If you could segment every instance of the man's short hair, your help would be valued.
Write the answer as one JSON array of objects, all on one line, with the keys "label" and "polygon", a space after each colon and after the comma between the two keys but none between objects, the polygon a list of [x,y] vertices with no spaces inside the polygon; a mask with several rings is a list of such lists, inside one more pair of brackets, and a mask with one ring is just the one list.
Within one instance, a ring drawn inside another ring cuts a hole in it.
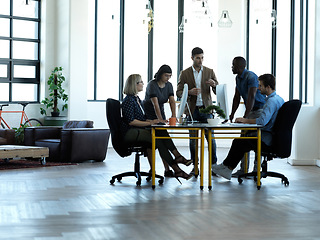
[{"label": "man's short hair", "polygon": [[271,89],[274,90],[275,90],[275,77],[271,74],[262,74],[264,75],[260,75],[258,78],[258,80],[263,82],[263,84],[265,87],[270,86]]},{"label": "man's short hair", "polygon": [[201,48],[197,47],[195,47],[192,51],[192,57],[193,57],[198,54],[203,54],[203,50]]},{"label": "man's short hair", "polygon": [[234,58],[234,61],[237,63],[238,67],[243,68],[243,70],[246,66],[246,62],[245,58],[241,57],[242,56],[238,56]]}]

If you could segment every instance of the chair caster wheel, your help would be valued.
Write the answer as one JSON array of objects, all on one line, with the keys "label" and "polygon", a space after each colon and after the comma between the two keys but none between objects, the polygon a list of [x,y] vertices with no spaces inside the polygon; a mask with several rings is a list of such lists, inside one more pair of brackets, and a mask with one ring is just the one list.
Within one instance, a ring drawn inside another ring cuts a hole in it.
[{"label": "chair caster wheel", "polygon": [[46,165],[46,159],[45,158],[41,158],[40,161],[41,165]]},{"label": "chair caster wheel", "polygon": [[242,184],[243,180],[244,179],[238,178],[238,183],[241,184]]},{"label": "chair caster wheel", "polygon": [[288,179],[282,179],[282,185],[283,183],[286,187],[289,186],[289,183]]},{"label": "chair caster wheel", "polygon": [[115,180],[113,179],[111,179],[110,182],[110,184],[114,184]]},{"label": "chair caster wheel", "polygon": [[141,185],[141,181],[138,180],[136,183],[137,184],[135,185],[140,187]]},{"label": "chair caster wheel", "polygon": [[158,181],[159,185],[162,185],[164,181],[165,180],[161,179]]},{"label": "chair caster wheel", "polygon": [[146,180],[148,183],[151,179],[151,176],[150,176],[146,178]]},{"label": "chair caster wheel", "polygon": [[118,177],[117,180],[118,181],[120,182],[122,179],[122,177]]}]

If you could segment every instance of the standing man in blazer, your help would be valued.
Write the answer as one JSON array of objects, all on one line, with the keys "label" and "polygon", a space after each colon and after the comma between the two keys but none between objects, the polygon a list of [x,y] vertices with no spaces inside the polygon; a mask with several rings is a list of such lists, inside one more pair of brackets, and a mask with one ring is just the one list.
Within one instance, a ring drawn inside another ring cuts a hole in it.
[{"label": "standing man in blazer", "polygon": [[[191,58],[193,62],[192,66],[184,70],[180,74],[176,93],[179,98],[180,96],[181,98],[185,82],[188,86],[188,99],[187,101],[189,105],[190,111],[194,120],[201,122],[207,122],[207,118],[210,118],[210,115],[204,114],[199,112],[199,109],[204,108],[212,104],[211,90],[215,95],[218,82],[216,76],[213,70],[202,65],[204,56],[202,48],[197,47],[192,50]],[[195,163],[195,151],[196,139],[190,139],[189,144],[191,158]],[[212,139],[212,164],[216,164],[217,160],[216,153],[216,144],[214,139]],[[190,131],[190,136],[195,136],[195,131]],[[189,115],[189,114],[186,110],[186,114]],[[194,174],[194,168],[193,171]]]}]

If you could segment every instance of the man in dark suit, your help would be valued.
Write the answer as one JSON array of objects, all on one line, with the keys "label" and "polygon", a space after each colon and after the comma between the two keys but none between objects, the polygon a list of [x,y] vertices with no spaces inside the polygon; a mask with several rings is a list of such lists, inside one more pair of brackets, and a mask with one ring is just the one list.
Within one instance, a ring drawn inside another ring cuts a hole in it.
[{"label": "man in dark suit", "polygon": [[[193,62],[192,66],[184,70],[180,74],[176,93],[179,98],[180,96],[181,98],[185,82],[188,86],[188,103],[193,119],[200,122],[207,122],[207,118],[210,118],[210,116],[199,112],[199,109],[212,105],[212,101],[211,92],[216,93],[216,86],[218,83],[216,76],[213,70],[207,67],[203,66],[203,49],[197,47],[192,50],[192,54],[191,58]],[[190,139],[189,143],[191,158],[194,162],[195,158],[195,151],[196,139]],[[216,154],[216,146],[215,141],[216,140],[212,139],[212,164],[216,164],[217,159]],[[195,136],[194,131],[190,131],[191,136]],[[186,113],[188,116],[189,114],[187,111]]]}]

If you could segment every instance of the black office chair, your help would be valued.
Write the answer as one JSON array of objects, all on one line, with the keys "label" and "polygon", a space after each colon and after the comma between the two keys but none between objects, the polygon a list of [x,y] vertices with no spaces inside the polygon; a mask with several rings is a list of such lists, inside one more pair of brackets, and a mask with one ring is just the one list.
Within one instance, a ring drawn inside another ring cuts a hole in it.
[{"label": "black office chair", "polygon": [[[120,102],[114,99],[109,98],[106,102],[106,113],[111,135],[111,141],[114,149],[121,157],[125,157],[130,155],[135,151],[135,158],[134,171],[130,172],[125,172],[120,174],[114,175],[110,181],[112,185],[115,181],[116,178],[119,182],[123,177],[130,176],[134,176],[138,179],[136,183],[137,186],[141,186],[141,176],[147,176],[146,180],[149,181],[151,180],[151,173],[145,172],[140,172],[140,156],[142,155],[147,156],[146,150],[147,148],[138,143],[129,143],[124,141],[122,137],[121,130],[121,123],[122,119],[121,114],[121,106]],[[162,184],[164,180],[164,177],[156,174],[156,178],[159,178],[159,184]]]},{"label": "black office chair", "polygon": [[[300,110],[302,102],[299,100],[289,100],[291,101],[285,102],[278,112],[273,129],[273,142],[272,146],[267,146],[262,141],[261,146],[262,151],[261,154],[264,158],[264,159],[261,165],[261,178],[272,177],[281,178],[283,183],[287,186],[289,185],[288,178],[282,174],[275,172],[269,172],[267,166],[267,162],[276,158],[287,158],[291,155],[292,135],[292,130]],[[244,174],[238,176],[238,181],[240,184],[243,182],[242,178],[253,176],[255,181],[257,180],[257,172],[252,172]],[[257,187],[260,189],[260,186]]]}]

